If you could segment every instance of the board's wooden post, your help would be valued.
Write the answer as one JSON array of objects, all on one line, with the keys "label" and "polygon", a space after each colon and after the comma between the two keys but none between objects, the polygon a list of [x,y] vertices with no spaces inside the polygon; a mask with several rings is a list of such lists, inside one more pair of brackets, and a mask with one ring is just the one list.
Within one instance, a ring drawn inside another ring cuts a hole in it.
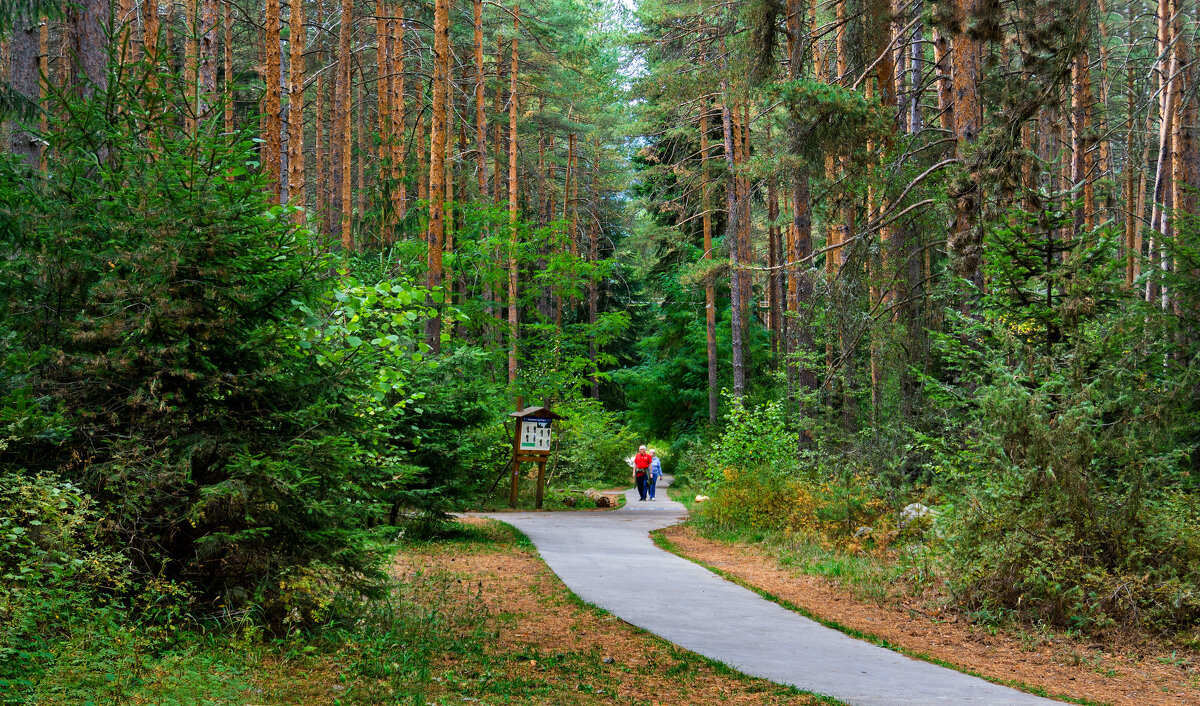
[{"label": "board's wooden post", "polygon": [[513,455],[511,473],[510,507],[515,509],[518,503],[520,464],[520,448],[521,420],[518,418],[515,425],[515,430],[513,444]]},{"label": "board's wooden post", "polygon": [[545,471],[546,465],[545,461],[539,461],[537,465],[538,467],[538,472],[536,492],[535,503],[535,509],[541,509],[543,504],[544,489],[545,481]]}]

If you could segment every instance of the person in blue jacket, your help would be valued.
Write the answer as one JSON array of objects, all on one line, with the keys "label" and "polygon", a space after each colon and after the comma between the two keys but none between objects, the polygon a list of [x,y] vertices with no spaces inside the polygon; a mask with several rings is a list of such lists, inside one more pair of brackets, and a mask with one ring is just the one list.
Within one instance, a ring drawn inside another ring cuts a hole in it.
[{"label": "person in blue jacket", "polygon": [[647,481],[647,488],[650,502],[655,500],[655,490],[657,481],[662,475],[662,469],[661,462],[656,452],[652,452],[652,459],[649,470]]}]

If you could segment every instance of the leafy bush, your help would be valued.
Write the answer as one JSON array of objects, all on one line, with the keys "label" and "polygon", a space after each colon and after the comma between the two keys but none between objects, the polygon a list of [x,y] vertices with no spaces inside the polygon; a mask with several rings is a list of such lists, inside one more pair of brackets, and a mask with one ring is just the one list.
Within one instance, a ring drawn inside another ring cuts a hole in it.
[{"label": "leafy bush", "polygon": [[556,486],[592,483],[603,485],[620,485],[628,482],[631,471],[624,459],[637,449],[638,440],[615,413],[606,410],[596,399],[577,397],[564,402],[554,409],[567,419],[555,424],[555,436],[559,446],[552,477]]},{"label": "leafy bush", "polygon": [[727,479],[727,472],[732,469],[772,475],[792,476],[797,466],[796,455],[798,435],[787,427],[782,403],[769,402],[755,408],[747,407],[727,397],[725,405],[724,432],[713,445],[707,466],[707,477],[716,484]]}]

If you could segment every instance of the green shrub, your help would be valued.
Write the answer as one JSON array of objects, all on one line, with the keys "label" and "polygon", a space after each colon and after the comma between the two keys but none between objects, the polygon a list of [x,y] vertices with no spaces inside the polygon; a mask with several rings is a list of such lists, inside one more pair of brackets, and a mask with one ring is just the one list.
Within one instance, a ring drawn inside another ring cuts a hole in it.
[{"label": "green shrub", "polygon": [[636,452],[639,442],[632,432],[622,423],[618,415],[603,408],[598,400],[576,396],[555,407],[555,411],[567,419],[554,424],[554,437],[558,446],[556,458],[552,468],[553,484],[559,487],[583,484],[620,485],[628,483],[631,471],[624,459]]}]

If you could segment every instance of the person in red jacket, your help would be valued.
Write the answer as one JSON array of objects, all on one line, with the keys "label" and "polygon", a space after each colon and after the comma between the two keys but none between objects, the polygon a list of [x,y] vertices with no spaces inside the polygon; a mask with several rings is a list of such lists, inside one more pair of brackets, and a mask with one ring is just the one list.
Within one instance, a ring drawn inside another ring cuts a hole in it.
[{"label": "person in red jacket", "polygon": [[634,457],[635,475],[636,486],[639,494],[639,501],[645,501],[647,497],[647,488],[648,470],[651,464],[653,458],[647,451],[647,447],[643,445],[639,447],[639,453]]}]

